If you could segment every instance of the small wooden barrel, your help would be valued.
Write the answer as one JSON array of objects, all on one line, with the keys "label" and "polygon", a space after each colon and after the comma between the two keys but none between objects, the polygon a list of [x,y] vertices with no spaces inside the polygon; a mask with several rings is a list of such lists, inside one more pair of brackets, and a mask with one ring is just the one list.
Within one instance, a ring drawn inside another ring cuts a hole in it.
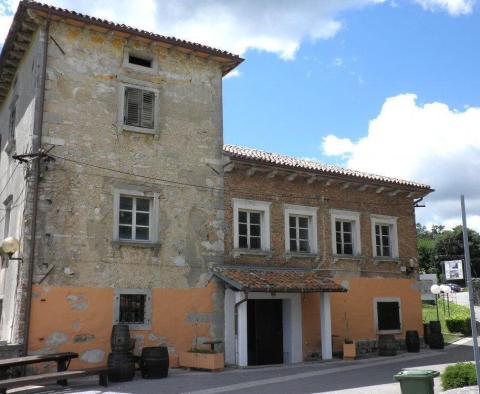
[{"label": "small wooden barrel", "polygon": [[430,332],[430,327],[429,323],[423,323],[424,335],[424,341],[425,345],[428,345],[428,340]]},{"label": "small wooden barrel", "polygon": [[120,382],[129,381],[133,380],[135,373],[135,365],[134,356],[130,353],[110,353],[108,356],[108,375],[109,379],[113,382]]},{"label": "small wooden barrel", "polygon": [[159,347],[146,347],[142,349],[142,354],[140,360],[140,367],[143,378],[164,378],[168,376],[169,363],[168,348],[164,346]]},{"label": "small wooden barrel", "polygon": [[441,333],[441,325],[440,321],[430,321],[429,326],[430,330],[430,334],[437,333]]},{"label": "small wooden barrel", "polygon": [[378,344],[378,354],[381,356],[395,356],[397,353],[397,345],[396,340],[394,335],[389,334],[387,335],[379,335]]},{"label": "small wooden barrel", "polygon": [[420,344],[419,335],[417,331],[406,331],[406,336],[405,340],[406,348],[408,352],[419,352],[420,350]]},{"label": "small wooden barrel", "polygon": [[111,334],[111,346],[112,352],[117,353],[125,353],[130,352],[131,348],[131,342],[129,330],[129,326],[124,324],[119,324],[113,326]]},{"label": "small wooden barrel", "polygon": [[429,347],[432,349],[443,349],[444,347],[444,339],[442,333],[438,333],[434,332],[436,333],[430,333],[429,338]]}]

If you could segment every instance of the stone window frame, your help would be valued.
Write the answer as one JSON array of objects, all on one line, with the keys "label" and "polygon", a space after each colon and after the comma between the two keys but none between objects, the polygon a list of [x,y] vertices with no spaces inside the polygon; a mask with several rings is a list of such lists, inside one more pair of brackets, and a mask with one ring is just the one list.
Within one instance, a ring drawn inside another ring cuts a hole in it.
[{"label": "stone window frame", "polygon": [[[330,210],[331,222],[331,236],[332,252],[333,256],[346,257],[357,257],[361,256],[361,240],[360,217],[360,212],[346,210],[332,209]],[[345,255],[337,253],[336,244],[336,220],[341,220],[348,221],[352,222],[353,251],[352,255]]]},{"label": "stone window frame", "polygon": [[[114,188],[113,193],[113,243],[123,245],[150,247],[159,247],[159,193],[156,192],[140,191],[136,189],[126,189]],[[148,241],[119,239],[119,220],[120,198],[122,196],[137,197],[148,198],[152,201],[150,213],[150,238]]]},{"label": "stone window frame", "polygon": [[[285,252],[294,255],[319,255],[317,228],[317,219],[318,207],[296,205],[290,204],[284,204],[284,223],[285,245]],[[308,218],[309,244],[310,252],[290,251],[290,243],[289,220],[290,215],[297,216],[304,216]]]},{"label": "stone window frame", "polygon": [[[402,310],[401,301],[401,297],[375,297],[373,300],[374,327],[377,334],[397,334],[402,332],[403,328]],[[378,302],[398,302],[398,309],[400,326],[399,329],[391,330],[379,330],[378,325]]]},{"label": "stone window frame", "polygon": [[[151,289],[131,288],[115,288],[113,304],[114,311],[113,316],[113,324],[128,324],[129,328],[133,330],[145,330],[151,328],[152,312],[152,293]],[[120,294],[143,295],[147,296],[145,299],[144,322],[143,324],[137,324],[121,323],[119,322],[120,316]]]},{"label": "stone window frame", "polygon": [[[126,131],[155,135],[159,134],[160,127],[159,126],[160,112],[159,97],[160,95],[158,85],[151,82],[138,80],[122,76],[118,76],[118,93],[117,114],[118,112],[117,121],[117,129],[119,132]],[[154,92],[154,127],[152,128],[139,127],[125,124],[124,122],[125,110],[125,89],[128,88],[139,89]]]},{"label": "stone window frame", "polygon": [[[398,234],[397,217],[382,215],[374,215],[370,215],[371,223],[372,249],[372,253],[374,258],[379,259],[399,259]],[[378,225],[388,225],[390,228],[390,236],[391,256],[378,256],[376,248],[376,241],[375,226]]]},{"label": "stone window frame", "polygon": [[[270,218],[270,214],[271,202],[233,198],[232,200],[233,212],[233,239],[234,253],[237,254],[267,254],[271,251]],[[261,213],[261,249],[257,250],[239,248],[238,213],[239,210],[255,211]]]},{"label": "stone window frame", "polygon": [[[151,51],[136,48],[132,48],[126,45],[124,48],[122,63],[122,67],[141,73],[152,75],[158,74],[158,68],[159,68],[157,56]],[[130,55],[131,55],[151,61],[151,67],[146,67],[130,63],[129,60]]]}]

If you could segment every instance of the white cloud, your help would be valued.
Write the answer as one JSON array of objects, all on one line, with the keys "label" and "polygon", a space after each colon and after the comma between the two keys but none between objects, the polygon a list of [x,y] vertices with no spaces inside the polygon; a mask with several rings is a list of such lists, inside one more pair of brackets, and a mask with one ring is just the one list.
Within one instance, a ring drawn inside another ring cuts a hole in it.
[{"label": "white cloud", "polygon": [[[46,0],[48,4],[75,10],[95,16],[130,25],[143,29],[202,43],[227,50],[240,55],[251,49],[273,53],[287,60],[292,60],[303,41],[326,39],[333,37],[343,26],[338,16],[343,12],[385,2],[385,0],[262,0],[227,1],[223,0],[178,0],[174,1],[154,0],[119,0],[107,2],[103,0]],[[445,8],[453,15],[468,13],[471,9],[475,0],[415,0],[424,8],[430,10]],[[18,0],[0,0],[0,17],[10,15],[16,8]],[[9,20],[1,19],[0,44],[4,41],[9,24]]]},{"label": "white cloud", "polygon": [[480,108],[471,107],[463,111],[452,109],[442,103],[418,104],[416,94],[403,94],[386,99],[378,116],[370,122],[367,136],[356,142],[331,135],[324,138],[322,147],[325,154],[331,156],[348,156],[344,164],[351,168],[422,182],[429,184],[437,191],[427,198],[427,207],[416,210],[420,220],[425,223],[459,223],[460,213],[459,195],[466,194],[467,206],[473,225],[480,231],[480,222],[474,215],[480,215],[480,184],[479,180],[480,168]]},{"label": "white cloud", "polygon": [[454,16],[470,14],[471,13],[476,2],[476,0],[415,0],[415,2],[419,4],[426,10],[432,11],[443,10],[447,11],[450,15]]},{"label": "white cloud", "polygon": [[237,69],[235,69],[231,71],[224,77],[224,79],[237,78],[241,76],[243,74]]}]

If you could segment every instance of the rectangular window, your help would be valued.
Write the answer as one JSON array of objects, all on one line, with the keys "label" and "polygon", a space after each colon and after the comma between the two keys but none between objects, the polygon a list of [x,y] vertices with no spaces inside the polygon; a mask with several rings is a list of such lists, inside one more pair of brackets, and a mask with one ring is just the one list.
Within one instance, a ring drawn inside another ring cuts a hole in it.
[{"label": "rectangular window", "polygon": [[250,249],[261,249],[261,231],[262,233],[261,224],[261,212],[238,210],[238,228],[239,244],[239,248]]},{"label": "rectangular window", "polygon": [[349,221],[341,220],[335,220],[335,231],[336,239],[335,237],[336,247],[336,253],[339,255],[353,255],[354,248],[353,237],[353,222]]},{"label": "rectangular window", "polygon": [[377,256],[392,257],[391,242],[391,236],[390,225],[376,224],[375,227],[376,252]]},{"label": "rectangular window", "polygon": [[16,117],[16,106],[12,106],[14,107],[11,109],[9,121],[9,139],[14,141],[15,137]]},{"label": "rectangular window", "polygon": [[119,307],[119,323],[130,324],[145,324],[146,301],[147,295],[145,294],[120,294]]},{"label": "rectangular window", "polygon": [[148,198],[135,197],[120,195],[118,225],[118,237],[122,240],[149,241],[151,238],[150,232],[151,225],[150,221],[152,200]]},{"label": "rectangular window", "polygon": [[150,68],[152,67],[152,60],[136,56],[130,54],[128,57],[128,61],[131,65],[132,64],[140,66]]},{"label": "rectangular window", "polygon": [[154,125],[155,99],[155,93],[152,91],[129,87],[125,87],[124,125],[126,125],[144,128],[153,129]]},{"label": "rectangular window", "polygon": [[398,301],[376,301],[378,331],[397,331],[401,329],[400,306]]},{"label": "rectangular window", "polygon": [[311,250],[309,242],[309,217],[293,215],[289,215],[289,228],[290,250],[292,252],[301,252],[310,253]]}]

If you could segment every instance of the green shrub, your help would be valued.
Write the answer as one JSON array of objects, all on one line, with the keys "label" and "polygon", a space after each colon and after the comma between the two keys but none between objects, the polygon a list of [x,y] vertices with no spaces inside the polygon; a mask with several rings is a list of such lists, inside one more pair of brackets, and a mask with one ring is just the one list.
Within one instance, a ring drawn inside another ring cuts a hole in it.
[{"label": "green shrub", "polygon": [[470,319],[468,316],[467,318],[463,317],[455,317],[447,319],[446,320],[446,325],[449,331],[455,333],[461,333],[465,336],[470,336],[471,334],[471,328]]},{"label": "green shrub", "polygon": [[445,390],[475,385],[477,384],[475,365],[472,363],[457,363],[457,364],[448,366],[445,370],[441,375],[441,380],[444,391]]}]

